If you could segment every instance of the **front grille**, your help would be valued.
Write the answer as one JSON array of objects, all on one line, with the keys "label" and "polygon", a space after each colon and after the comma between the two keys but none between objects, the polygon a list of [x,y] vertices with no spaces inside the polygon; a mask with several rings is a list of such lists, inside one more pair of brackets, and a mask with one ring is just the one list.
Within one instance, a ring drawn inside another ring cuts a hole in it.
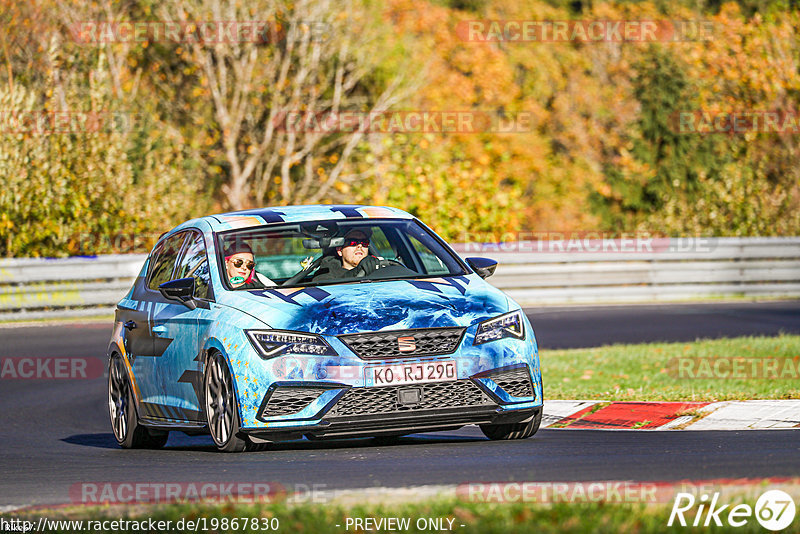
[{"label": "front grille", "polygon": [[305,408],[327,390],[324,388],[291,386],[276,388],[269,397],[267,403],[262,406],[258,418],[260,419],[277,416],[294,414],[299,412]]},{"label": "front grille", "polygon": [[[340,340],[358,356],[366,359],[400,357],[412,357],[449,354],[455,352],[466,328],[458,327],[450,327],[448,328],[414,329],[395,331],[386,331],[352,334],[338,336]],[[408,350],[413,344],[413,350],[400,351],[401,343]],[[398,338],[407,338],[399,342]]]},{"label": "front grille", "polygon": [[[378,414],[386,414],[396,412],[410,412],[423,410],[455,408],[492,405],[496,404],[487,396],[470,380],[455,381],[366,388],[351,388],[326,415],[332,417]],[[398,390],[416,388],[421,391],[420,400],[417,404],[400,404]]]},{"label": "front grille", "polygon": [[515,397],[530,397],[534,396],[533,388],[527,367],[524,367],[512,370],[498,373],[487,376],[509,395]]}]

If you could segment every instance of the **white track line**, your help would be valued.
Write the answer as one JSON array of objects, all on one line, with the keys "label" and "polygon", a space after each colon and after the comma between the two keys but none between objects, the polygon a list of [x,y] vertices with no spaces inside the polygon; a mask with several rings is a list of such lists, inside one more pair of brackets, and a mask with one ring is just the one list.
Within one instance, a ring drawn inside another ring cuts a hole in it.
[{"label": "white track line", "polygon": [[677,426],[682,425],[693,420],[693,417],[689,415],[685,416],[680,416],[665,424],[652,430],[670,430]]},{"label": "white track line", "polygon": [[576,400],[545,400],[544,404],[542,421],[540,427],[544,428],[554,424],[590,406],[596,405],[599,401]]},{"label": "white track line", "polygon": [[710,412],[709,415],[695,423],[687,426],[685,430],[737,430],[760,429],[787,429],[800,427],[800,400],[794,399],[788,400],[765,400],[729,401],[713,403],[699,410],[701,412]]}]

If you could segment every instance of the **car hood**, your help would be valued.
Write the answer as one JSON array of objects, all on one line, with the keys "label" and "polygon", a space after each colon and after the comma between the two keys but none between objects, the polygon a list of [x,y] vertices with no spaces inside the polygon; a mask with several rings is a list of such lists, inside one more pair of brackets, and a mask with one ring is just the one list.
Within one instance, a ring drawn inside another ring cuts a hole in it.
[{"label": "car hood", "polygon": [[504,294],[475,275],[440,278],[433,278],[330,285],[300,288],[272,289],[232,292],[229,304],[264,321],[272,328],[316,333],[326,335],[337,335],[368,331],[437,327],[468,326],[485,319],[507,312],[509,308],[508,300]]}]

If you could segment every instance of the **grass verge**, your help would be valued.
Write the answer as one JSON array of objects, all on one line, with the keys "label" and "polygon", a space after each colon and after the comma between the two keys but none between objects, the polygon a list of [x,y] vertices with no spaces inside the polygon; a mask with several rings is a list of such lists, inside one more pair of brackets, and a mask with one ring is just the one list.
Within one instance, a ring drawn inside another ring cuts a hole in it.
[{"label": "grass verge", "polygon": [[562,350],[544,350],[540,352],[545,399],[588,399],[654,401],[704,401],[800,398],[800,335],[782,335],[777,337],[744,337],[728,339],[698,341],[691,343],[663,343],[607,346],[598,348]]},{"label": "grass verge", "polygon": [[[169,528],[160,528],[159,532],[176,532],[195,531],[188,528],[190,520],[197,531],[222,532],[283,532],[325,534],[356,532],[416,532],[448,531],[465,534],[550,533],[616,533],[685,532],[686,528],[676,524],[667,528],[671,505],[615,504],[601,503],[561,503],[549,505],[526,503],[490,504],[438,499],[424,504],[374,505],[359,505],[348,508],[334,505],[309,505],[289,506],[279,503],[252,505],[223,505],[189,504],[161,506],[122,514],[101,509],[60,510],[56,513],[41,511],[24,517],[33,522],[40,516],[64,519],[89,519],[96,521],[123,519],[138,521],[171,521]],[[354,520],[368,518],[376,520],[390,518],[408,518],[407,528],[379,528],[375,525],[356,527]],[[765,531],[752,516],[747,524],[735,530],[742,533]],[[91,529],[91,524],[83,523],[81,532],[109,532]],[[703,527],[704,532],[728,531],[731,527],[715,528]],[[72,532],[77,527],[73,524],[70,528],[49,530],[53,532]],[[135,528],[117,528],[119,532],[143,532]],[[184,528],[176,528],[181,520]]]}]

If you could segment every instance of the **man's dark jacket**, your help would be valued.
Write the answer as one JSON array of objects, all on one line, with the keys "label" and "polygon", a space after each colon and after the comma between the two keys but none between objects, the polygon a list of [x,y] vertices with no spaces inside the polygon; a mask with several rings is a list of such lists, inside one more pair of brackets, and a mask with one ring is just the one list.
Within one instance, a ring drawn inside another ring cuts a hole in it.
[{"label": "man's dark jacket", "polygon": [[342,267],[341,257],[333,256],[327,256],[321,261],[319,269],[313,279],[314,282],[354,278],[357,269],[348,270]]}]

